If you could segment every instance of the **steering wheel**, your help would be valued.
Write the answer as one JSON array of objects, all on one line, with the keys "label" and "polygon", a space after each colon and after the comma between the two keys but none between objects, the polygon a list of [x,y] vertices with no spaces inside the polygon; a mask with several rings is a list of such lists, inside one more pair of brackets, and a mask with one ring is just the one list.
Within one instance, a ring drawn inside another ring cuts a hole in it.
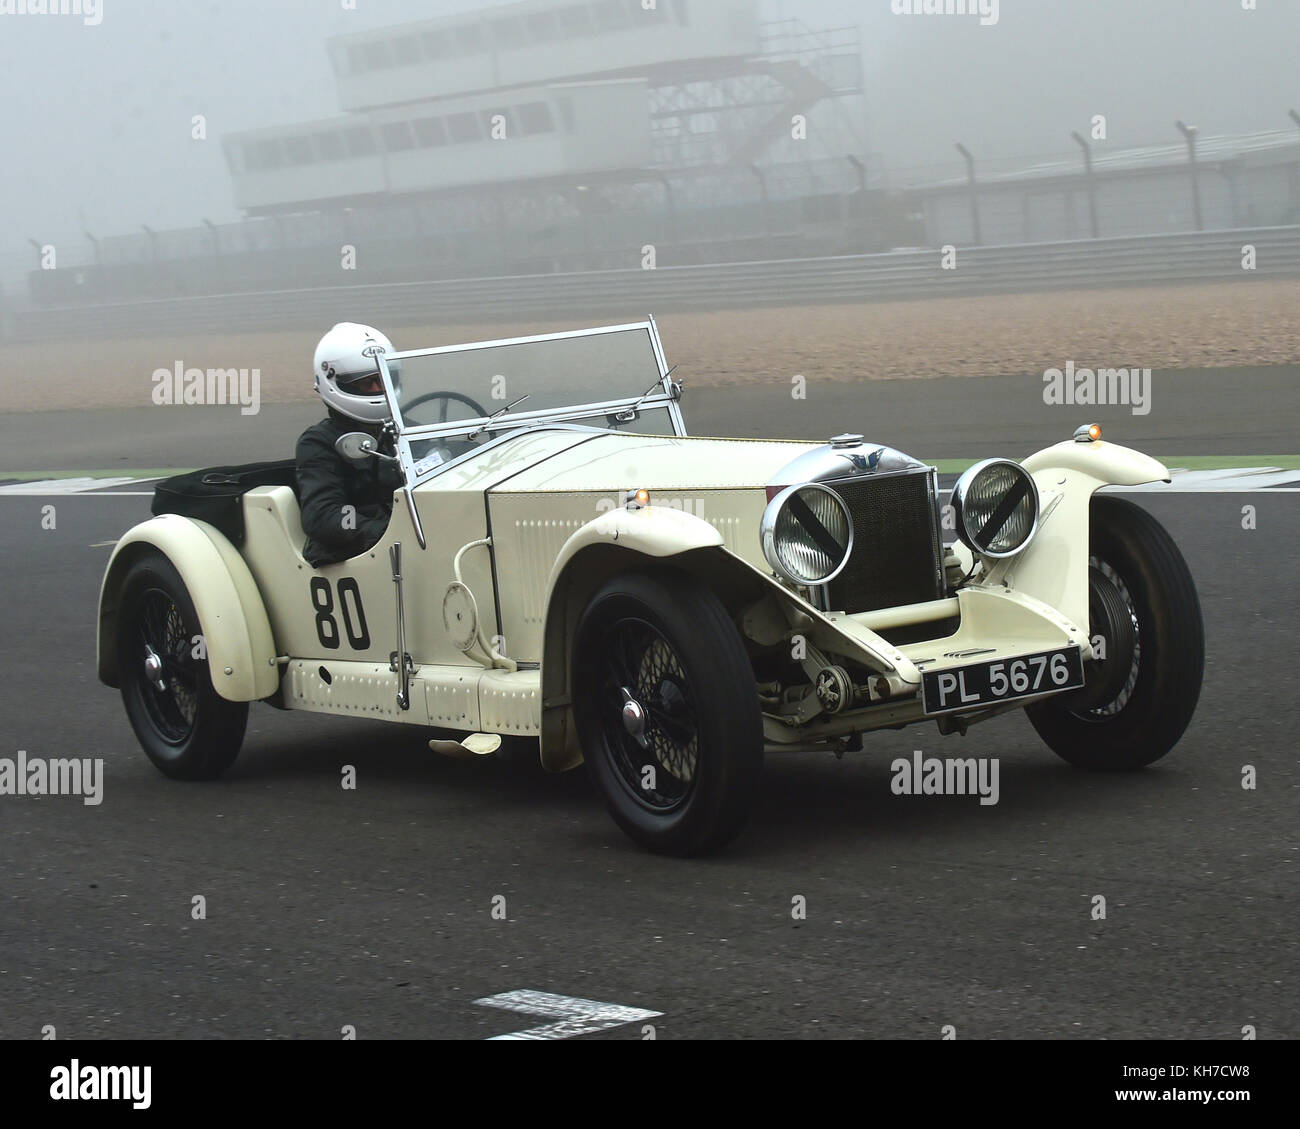
[{"label": "steering wheel", "polygon": [[[433,392],[422,395],[411,401],[401,405],[402,414],[412,426],[430,426],[434,423],[447,423],[450,405],[454,402],[461,403],[471,410],[473,419],[487,418],[491,414],[482,405],[467,395],[455,392]],[[446,462],[475,449],[477,445],[466,440],[443,439],[429,442],[434,443]],[[411,410],[434,400],[442,400],[442,407],[437,420],[420,423],[410,421],[407,415]]]},{"label": "steering wheel", "polygon": [[451,402],[459,402],[470,408],[476,414],[470,418],[487,418],[490,414],[484,407],[471,397],[457,392],[432,392],[420,396],[408,403],[401,404],[403,415],[422,404],[435,400],[444,400],[439,420],[413,425],[418,426],[431,426],[433,422],[440,423],[448,422],[448,410]]}]

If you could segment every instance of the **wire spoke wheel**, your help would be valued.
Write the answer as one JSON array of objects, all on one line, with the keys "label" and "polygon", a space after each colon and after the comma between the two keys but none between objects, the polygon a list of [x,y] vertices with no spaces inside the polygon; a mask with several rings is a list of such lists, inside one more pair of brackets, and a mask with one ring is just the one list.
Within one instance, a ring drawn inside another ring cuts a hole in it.
[{"label": "wire spoke wheel", "polygon": [[716,849],[738,835],[751,806],[762,764],[762,723],[753,669],[736,626],[716,594],[695,578],[666,570],[615,576],[591,595],[575,631],[572,668],[574,717],[588,771],[616,822],[639,844],[662,853],[689,855]]},{"label": "wire spoke wheel", "polygon": [[158,588],[150,588],[142,595],[137,629],[136,668],[133,675],[138,679],[142,702],[160,736],[169,744],[180,745],[192,734],[197,714],[198,698],[198,676],[190,659],[192,644],[184,626],[179,608],[167,593]]},{"label": "wire spoke wheel", "polygon": [[121,583],[115,651],[118,681],[128,718],[146,755],[163,774],[182,779],[213,779],[234,761],[243,739],[249,704],[222,699],[213,686],[195,605],[174,565],[160,554],[151,553],[140,558],[130,567]]},{"label": "wire spoke wheel", "polygon": [[1125,771],[1145,767],[1167,754],[1184,734],[1198,702],[1204,667],[1204,633],[1198,596],[1192,576],[1176,544],[1155,518],[1133,502],[1101,494],[1092,500],[1089,584],[1089,627],[1094,650],[1083,689],[1032,705],[1025,712],[1038,733],[1057,754],[1076,767],[1098,771]]},{"label": "wire spoke wheel", "polygon": [[1090,559],[1090,635],[1095,647],[1102,647],[1104,657],[1093,663],[1088,675],[1088,683],[1078,696],[1070,699],[1071,713],[1086,721],[1102,722],[1121,713],[1132,699],[1141,670],[1142,650],[1142,627],[1134,597],[1124,580],[1111,564],[1093,555]]},{"label": "wire spoke wheel", "polygon": [[[674,648],[653,625],[639,618],[624,618],[613,624],[607,637],[609,677],[605,683],[602,710],[606,738],[621,779],[636,800],[657,811],[672,811],[683,803],[693,782],[699,756],[698,722],[685,671]],[[629,725],[630,714],[640,718],[640,725]],[[640,708],[629,712],[629,702]]]}]

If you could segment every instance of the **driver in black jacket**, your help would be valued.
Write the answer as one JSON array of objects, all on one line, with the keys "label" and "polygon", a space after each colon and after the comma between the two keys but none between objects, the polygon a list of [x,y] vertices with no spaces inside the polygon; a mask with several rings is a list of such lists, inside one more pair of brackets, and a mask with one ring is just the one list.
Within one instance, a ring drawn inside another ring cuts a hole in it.
[{"label": "driver in black jacket", "polygon": [[[392,419],[375,358],[377,352],[394,353],[391,340],[371,327],[346,323],[335,326],[321,341],[315,353],[315,387],[328,409],[328,417],[301,434],[296,447],[296,473],[303,528],[307,536],[303,557],[314,567],[341,562],[366,552],[382,538],[390,521],[394,492],[404,484],[399,464],[375,458],[360,466],[348,462],[335,450],[338,439],[348,433],[363,432],[375,437],[377,449],[394,454],[386,426]],[[390,376],[397,381],[397,366],[390,366]]]}]

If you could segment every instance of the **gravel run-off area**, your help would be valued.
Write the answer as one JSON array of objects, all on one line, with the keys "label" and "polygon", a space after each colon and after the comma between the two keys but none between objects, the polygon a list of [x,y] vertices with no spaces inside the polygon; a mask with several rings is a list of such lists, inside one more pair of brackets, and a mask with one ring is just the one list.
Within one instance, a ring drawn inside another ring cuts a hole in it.
[{"label": "gravel run-off area", "polygon": [[[1033,374],[1074,362],[1077,367],[1139,367],[1160,371],[1300,363],[1300,281],[1257,281],[1207,285],[1096,290],[676,314],[658,316],[667,358],[693,386],[786,384],[799,375],[811,382]],[[311,359],[316,340],[329,326],[303,331],[244,333],[236,323],[213,335],[8,345],[0,354],[0,404],[5,412],[148,406],[154,386],[153,372],[181,363],[187,368],[259,368],[262,403],[293,403],[312,398]],[[575,315],[543,323],[502,320],[386,329],[402,350],[592,327],[623,319]]]}]

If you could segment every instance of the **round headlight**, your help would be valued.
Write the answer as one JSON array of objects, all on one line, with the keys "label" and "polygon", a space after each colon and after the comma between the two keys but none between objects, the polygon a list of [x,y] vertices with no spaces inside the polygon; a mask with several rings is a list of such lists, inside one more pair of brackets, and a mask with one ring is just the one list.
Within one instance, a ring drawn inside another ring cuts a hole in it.
[{"label": "round headlight", "polygon": [[841,572],[848,562],[853,547],[853,525],[847,506],[839,494],[823,485],[810,483],[784,489],[767,507],[760,528],[760,538],[765,557],[774,570],[786,579],[800,586],[826,584]]},{"label": "round headlight", "polygon": [[1013,461],[995,459],[979,463],[960,477],[952,496],[959,538],[973,550],[992,559],[1012,557],[1026,547],[1036,531],[1039,512],[1039,499],[1036,485],[1030,474]]}]

